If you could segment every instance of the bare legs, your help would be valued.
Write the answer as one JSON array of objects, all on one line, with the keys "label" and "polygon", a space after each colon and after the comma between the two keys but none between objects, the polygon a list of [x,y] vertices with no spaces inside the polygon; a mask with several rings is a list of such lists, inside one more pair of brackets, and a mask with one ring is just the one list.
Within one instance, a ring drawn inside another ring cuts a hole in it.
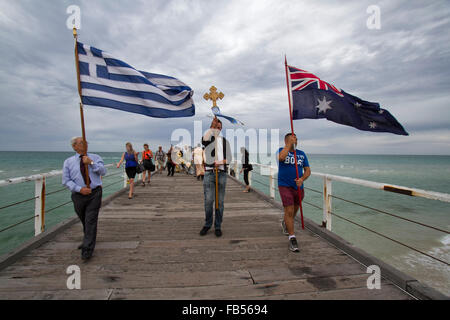
[{"label": "bare legs", "polygon": [[294,219],[299,208],[299,206],[297,205],[293,205],[285,207],[284,208],[284,219],[286,226],[287,232],[288,230],[289,235],[294,235]]},{"label": "bare legs", "polygon": [[145,183],[146,174],[148,171],[148,180],[147,182],[149,185],[151,177],[151,172],[148,170],[144,170],[142,174],[142,182]]},{"label": "bare legs", "polygon": [[130,200],[133,196],[134,188],[134,179],[129,179],[129,187],[130,185],[129,192],[129,196],[128,196]]}]

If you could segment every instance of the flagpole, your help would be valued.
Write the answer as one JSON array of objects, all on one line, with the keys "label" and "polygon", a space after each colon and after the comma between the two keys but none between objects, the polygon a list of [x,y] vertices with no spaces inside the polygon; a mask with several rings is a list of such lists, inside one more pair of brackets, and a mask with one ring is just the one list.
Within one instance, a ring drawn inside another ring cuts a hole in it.
[{"label": "flagpole", "polygon": [[[82,139],[85,147],[83,156],[87,156],[87,144],[85,131],[84,116],[83,106],[81,100],[82,99],[81,88],[80,74],[79,63],[77,40],[77,30],[74,26],[73,31],[73,35],[75,42],[75,61],[77,76],[78,94],[79,92],[80,102],[79,104],[80,108],[80,119],[81,121]],[[90,185],[90,181],[89,177],[88,164],[84,164],[85,168],[85,175],[86,185],[89,189]]]},{"label": "flagpole", "polygon": [[[288,71],[287,59],[285,54],[285,65],[286,79],[288,95],[289,107],[290,120],[291,130],[292,135],[294,135],[293,117],[292,110],[291,92],[290,85],[290,79]],[[303,211],[302,206],[301,188],[298,185],[297,190],[298,188],[299,204],[301,216],[301,221],[302,229],[304,229]],[[296,172],[296,178],[299,179],[299,173],[297,163],[296,147],[294,145],[294,161]]]},{"label": "flagpole", "polygon": [[[217,210],[219,209],[219,205],[218,184],[218,168],[216,165],[214,169],[215,173],[215,209]],[[217,145],[218,147],[217,140],[220,137],[217,137],[219,136],[215,137],[215,161],[219,160],[218,159],[218,152]],[[216,121],[218,119],[216,115],[215,117]],[[215,130],[217,130],[216,128]]]}]

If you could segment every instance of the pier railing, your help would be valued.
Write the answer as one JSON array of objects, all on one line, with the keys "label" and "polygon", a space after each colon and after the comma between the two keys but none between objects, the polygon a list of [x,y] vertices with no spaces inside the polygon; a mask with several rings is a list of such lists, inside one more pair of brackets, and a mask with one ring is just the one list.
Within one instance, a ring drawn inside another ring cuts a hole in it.
[{"label": "pier railing", "polygon": [[[0,206],[0,212],[5,209],[29,202],[34,202],[34,215],[21,220],[0,229],[0,233],[1,233],[16,227],[34,219],[34,237],[45,231],[45,215],[73,202],[70,200],[56,205],[51,208],[46,208],[46,198],[51,195],[64,192],[64,191],[69,192],[67,188],[63,187],[53,191],[49,192],[46,189],[47,184],[46,182],[48,178],[60,176],[62,175],[62,170],[54,170],[54,171],[22,177],[0,180],[0,188],[11,185],[29,182],[34,182],[34,197],[19,200],[15,202]],[[117,176],[118,178],[103,185],[103,190],[123,182],[124,189],[127,186],[128,180],[124,169],[117,169],[112,172],[108,172],[102,179]],[[115,169],[117,164],[108,164],[104,167],[111,169]],[[139,173],[137,181],[142,176]]]},{"label": "pier railing", "polygon": [[[381,230],[374,230],[357,222],[351,220],[333,211],[332,206],[332,199],[338,199],[342,201],[398,219],[410,222],[423,227],[435,230],[446,235],[450,234],[449,230],[411,219],[403,217],[399,215],[382,209],[376,208],[337,196],[332,191],[332,182],[341,182],[403,195],[423,198],[450,203],[450,194],[437,192],[382,183],[360,179],[317,172],[312,171],[311,176],[322,179],[322,190],[313,189],[305,186],[306,190],[322,195],[322,207],[307,201],[303,200],[303,203],[322,211],[322,222],[321,226],[332,232],[332,218],[333,216],[343,221],[357,226],[363,229],[379,236],[430,258],[446,265],[450,267],[450,262],[437,257],[387,235],[383,234]],[[278,171],[278,167],[256,163],[252,163],[252,167],[258,167],[265,173],[260,175],[269,177],[267,182],[252,179],[251,172],[249,175],[249,183],[251,187],[256,181],[256,190],[262,186],[269,189],[269,196],[275,200],[275,196],[278,189],[275,182]],[[236,178],[239,178],[240,166],[239,161],[233,161],[228,168],[228,173]]]}]

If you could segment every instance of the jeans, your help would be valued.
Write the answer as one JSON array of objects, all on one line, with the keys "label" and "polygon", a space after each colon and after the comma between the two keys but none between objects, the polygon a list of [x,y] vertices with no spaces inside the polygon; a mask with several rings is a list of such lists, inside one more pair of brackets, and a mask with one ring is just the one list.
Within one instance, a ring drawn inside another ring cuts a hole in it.
[{"label": "jeans", "polygon": [[[204,188],[204,195],[205,217],[205,227],[210,228],[213,222],[213,210],[215,207],[215,170],[211,170],[205,172],[203,184]],[[227,173],[219,171],[218,174],[218,192],[219,204],[218,209],[215,210],[215,218],[214,223],[215,229],[221,229],[222,219],[223,221],[224,202],[226,183],[227,177]]]}]

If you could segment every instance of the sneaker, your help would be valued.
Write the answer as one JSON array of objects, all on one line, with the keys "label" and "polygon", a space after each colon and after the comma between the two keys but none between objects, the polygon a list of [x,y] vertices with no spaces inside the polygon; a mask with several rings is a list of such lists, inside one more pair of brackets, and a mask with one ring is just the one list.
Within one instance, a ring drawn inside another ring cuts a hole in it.
[{"label": "sneaker", "polygon": [[210,228],[208,227],[203,227],[200,232],[199,234],[202,236],[206,235]]},{"label": "sneaker", "polygon": [[221,229],[215,229],[215,233],[216,237],[221,237],[222,236],[222,232]]},{"label": "sneaker", "polygon": [[287,236],[288,235],[290,234],[288,233],[284,219],[283,219],[281,223],[282,231],[283,234]]},{"label": "sneaker", "polygon": [[293,251],[294,252],[299,252],[298,244],[296,238],[291,238],[289,241],[289,250]]}]

